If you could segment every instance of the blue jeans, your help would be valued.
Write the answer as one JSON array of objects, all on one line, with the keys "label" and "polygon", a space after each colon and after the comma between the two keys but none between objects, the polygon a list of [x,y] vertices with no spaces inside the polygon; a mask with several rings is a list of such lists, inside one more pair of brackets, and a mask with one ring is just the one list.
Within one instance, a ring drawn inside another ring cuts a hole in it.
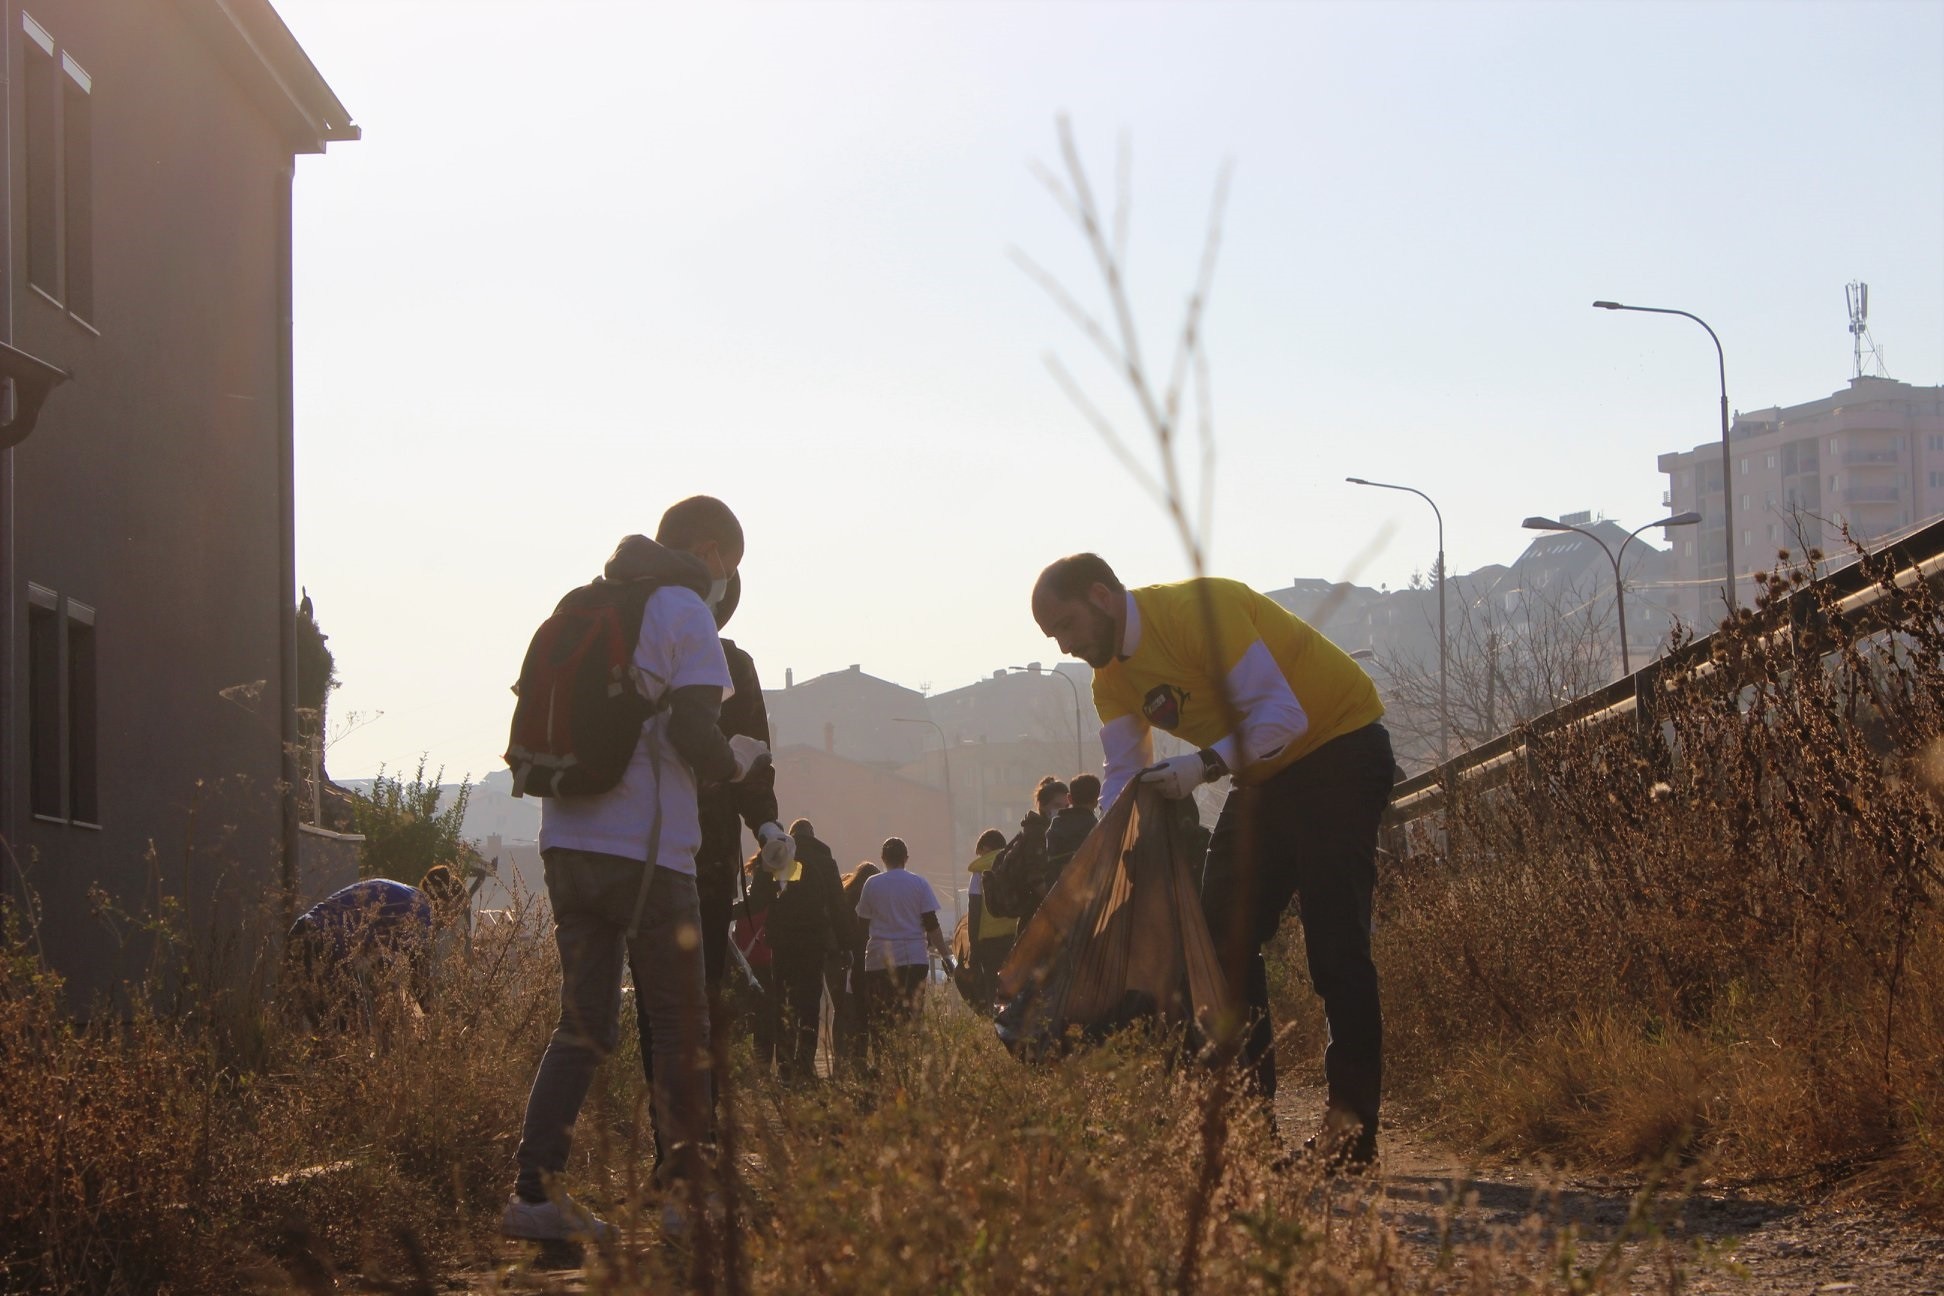
[{"label": "blue jeans", "polygon": [[[519,1149],[517,1193],[531,1201],[543,1197],[548,1179],[566,1168],[574,1123],[587,1096],[596,1067],[618,1043],[620,991],[624,959],[636,970],[636,991],[653,1026],[654,1109],[656,1126],[669,1143],[677,1171],[704,1136],[710,1104],[709,1043],[698,893],[694,876],[657,866],[643,896],[643,862],[595,852],[555,847],[543,853],[545,876],[561,966],[561,1012],[530,1091]],[[632,940],[627,933],[639,902],[639,920]]]}]

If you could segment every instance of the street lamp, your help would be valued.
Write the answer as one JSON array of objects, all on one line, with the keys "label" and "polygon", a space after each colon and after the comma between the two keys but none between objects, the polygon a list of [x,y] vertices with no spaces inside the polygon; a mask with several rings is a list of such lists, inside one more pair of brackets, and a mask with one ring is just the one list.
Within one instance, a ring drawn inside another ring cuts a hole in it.
[{"label": "street lamp", "polygon": [[1643,531],[1650,528],[1693,525],[1701,521],[1700,513],[1689,511],[1643,525],[1628,534],[1617,551],[1610,549],[1596,533],[1578,526],[1543,517],[1527,517],[1522,524],[1523,528],[1546,531],[1572,531],[1592,539],[1608,557],[1613,569],[1615,580],[1617,617],[1623,658],[1623,676],[1631,675],[1624,606],[1624,584],[1621,568],[1621,559],[1628,544]]},{"label": "street lamp", "polygon": [[1736,586],[1737,578],[1734,556],[1731,459],[1730,444],[1730,413],[1725,384],[1725,359],[1719,339],[1712,328],[1701,318],[1689,312],[1675,309],[1637,306],[1602,300],[1591,303],[1596,309],[1677,315],[1694,321],[1707,331],[1717,351],[1720,392],[1720,439],[1722,452],[1725,561],[1725,591],[1728,610],[1732,616],[1737,606]]},{"label": "street lamp", "polygon": [[1444,531],[1441,511],[1429,495],[1413,487],[1372,481],[1357,477],[1347,477],[1346,482],[1363,486],[1403,491],[1417,495],[1431,506],[1437,521],[1438,536],[1439,678],[1440,763],[1448,760],[1449,720],[1447,673],[1446,592],[1447,575],[1444,542]]},{"label": "street lamp", "polygon": [[1008,668],[1011,672],[1032,675],[1041,675],[1050,674],[1064,681],[1073,694],[1076,753],[1075,773],[1083,771],[1085,767],[1083,749],[1082,724],[1080,700],[1077,684],[1070,676],[1056,669],[1051,671],[1036,671],[1020,666],[1012,666]]},{"label": "street lamp", "polygon": [[892,717],[894,722],[927,725],[937,733],[940,739],[948,818],[947,844],[949,849],[955,850],[958,828],[956,817],[949,757],[949,746],[944,732],[935,720],[926,718]]}]

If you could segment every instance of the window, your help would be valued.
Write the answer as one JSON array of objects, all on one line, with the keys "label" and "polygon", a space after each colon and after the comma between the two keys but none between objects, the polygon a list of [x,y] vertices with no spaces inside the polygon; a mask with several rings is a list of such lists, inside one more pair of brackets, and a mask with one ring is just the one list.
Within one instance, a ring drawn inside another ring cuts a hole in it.
[{"label": "window", "polygon": [[1740,507],[1745,512],[1751,508],[1751,496],[1745,493],[1741,497],[1741,502]]},{"label": "window", "polygon": [[1765,465],[1767,469],[1774,470],[1777,466],[1777,456],[1773,453],[1766,455]]},{"label": "window", "polygon": [[1939,489],[1944,488],[1944,472],[1941,472],[1933,470],[1928,473],[1928,484],[1931,489]]},{"label": "window", "polygon": [[1828,480],[1828,489],[1833,492],[1840,488],[1840,474],[1832,474]]},{"label": "window", "polygon": [[66,623],[68,778],[68,818],[90,824],[99,822],[97,778],[96,667],[93,610],[70,601]]},{"label": "window", "polygon": [[62,769],[64,762],[62,720],[61,662],[58,605],[53,594],[30,587],[28,617],[28,724],[30,739],[30,811],[37,816],[63,817],[64,802]]},{"label": "window", "polygon": [[30,16],[23,13],[23,90],[26,190],[27,269],[30,283],[83,322],[95,315],[92,251],[93,223],[92,78],[67,51],[57,51],[52,35]]},{"label": "window", "polygon": [[65,283],[65,302],[71,313],[83,320],[93,319],[92,235],[93,231],[92,187],[92,115],[91,79],[73,59],[64,54],[62,133],[63,143],[63,228]]},{"label": "window", "polygon": [[58,88],[53,40],[31,17],[23,14],[23,23],[29,39],[23,44],[25,145],[26,151],[27,263],[29,282],[59,300],[59,264],[58,238],[59,204],[58,181]]},{"label": "window", "polygon": [[1926,449],[1930,451],[1944,451],[1944,434],[1927,434],[1926,439]]},{"label": "window", "polygon": [[1683,556],[1687,558],[1692,558],[1694,553],[1694,544],[1692,540],[1687,540],[1683,542]]},{"label": "window", "polygon": [[1739,460],[1739,471],[1741,475],[1746,475],[1749,471],[1749,460],[1746,456]]},{"label": "window", "polygon": [[94,609],[36,585],[29,584],[28,719],[30,754],[30,806],[37,817],[94,826],[99,820],[96,634]]}]

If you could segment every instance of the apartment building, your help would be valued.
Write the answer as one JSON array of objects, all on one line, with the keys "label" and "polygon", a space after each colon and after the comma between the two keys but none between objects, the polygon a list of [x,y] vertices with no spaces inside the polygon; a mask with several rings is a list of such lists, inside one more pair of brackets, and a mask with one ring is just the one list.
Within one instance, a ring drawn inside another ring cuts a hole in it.
[{"label": "apartment building", "polygon": [[[1746,603],[1755,593],[1751,573],[1771,567],[1784,548],[1796,555],[1813,546],[1839,556],[1845,524],[1858,539],[1880,541],[1944,514],[1944,386],[1921,387],[1882,377],[1851,378],[1847,388],[1815,401],[1738,413],[1730,427],[1728,472],[1732,499],[1738,599]],[[1671,512],[1697,511],[1704,520],[1674,540],[1673,577],[1680,591],[1679,612],[1705,630],[1720,619],[1726,551],[1721,447],[1718,441],[1659,456],[1658,467],[1669,479],[1665,502]]]}]

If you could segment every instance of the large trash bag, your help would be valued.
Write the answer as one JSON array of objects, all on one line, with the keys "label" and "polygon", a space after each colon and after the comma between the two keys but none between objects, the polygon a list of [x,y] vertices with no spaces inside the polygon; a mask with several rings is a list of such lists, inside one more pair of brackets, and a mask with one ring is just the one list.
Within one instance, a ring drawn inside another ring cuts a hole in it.
[{"label": "large trash bag", "polygon": [[1070,861],[1039,908],[1024,927],[997,977],[998,1034],[1015,1056],[1040,1060],[1076,1043],[1094,1041],[1119,1028],[1141,1021],[1185,1031],[1190,1048],[1200,1048],[1229,1015],[1229,996],[1198,895],[1203,840],[1191,802],[1168,802],[1155,788],[1135,782],[1126,788]]}]

